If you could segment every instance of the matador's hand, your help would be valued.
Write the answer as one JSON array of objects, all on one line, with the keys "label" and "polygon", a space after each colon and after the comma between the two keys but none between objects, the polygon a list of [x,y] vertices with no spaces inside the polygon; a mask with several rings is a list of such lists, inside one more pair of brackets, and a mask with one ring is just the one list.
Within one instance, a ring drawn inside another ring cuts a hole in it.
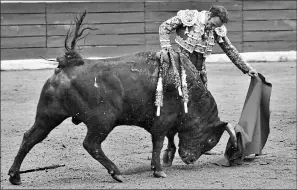
[{"label": "matador's hand", "polygon": [[160,57],[161,54],[162,56],[164,61],[168,63],[170,62],[169,52],[170,50],[173,54],[173,56],[176,56],[176,52],[171,48],[162,48],[162,50],[156,54],[158,55],[156,56]]},{"label": "matador's hand", "polygon": [[162,49],[160,53],[162,54],[163,58],[163,59],[165,62],[169,62],[169,54],[168,56],[169,53],[167,49]]},{"label": "matador's hand", "polygon": [[249,70],[248,75],[252,77],[254,77],[258,76],[258,72],[254,69],[250,69],[252,70]]}]

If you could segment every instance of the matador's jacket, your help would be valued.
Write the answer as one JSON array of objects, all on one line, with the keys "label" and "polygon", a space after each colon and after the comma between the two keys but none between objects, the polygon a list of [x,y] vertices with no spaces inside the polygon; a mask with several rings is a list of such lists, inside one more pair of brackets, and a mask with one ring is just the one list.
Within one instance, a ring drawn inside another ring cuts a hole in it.
[{"label": "matador's jacket", "polygon": [[177,15],[169,19],[161,24],[159,28],[159,34],[160,44],[162,49],[166,49],[171,48],[170,38],[170,34],[174,31],[176,31],[176,36],[175,41],[179,47],[179,51],[185,55],[195,66],[199,72],[202,80],[207,88],[207,74],[205,64],[205,58],[211,54],[212,49],[216,41],[222,49],[234,64],[244,73],[248,73],[252,67],[247,63],[243,59],[235,47],[231,43],[227,36],[227,30],[225,26],[218,27],[213,30],[205,31],[205,18],[208,11],[204,11],[190,10],[179,10]]}]

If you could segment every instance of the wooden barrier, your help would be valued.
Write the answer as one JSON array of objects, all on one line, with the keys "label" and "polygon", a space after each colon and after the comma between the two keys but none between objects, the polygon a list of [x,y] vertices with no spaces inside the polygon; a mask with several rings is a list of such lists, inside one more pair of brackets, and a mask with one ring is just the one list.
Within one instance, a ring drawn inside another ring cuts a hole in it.
[{"label": "wooden barrier", "polygon": [[[296,2],[288,0],[281,1],[243,0],[187,0],[183,1],[175,0],[109,0],[98,0],[100,1],[80,2],[55,2],[23,3],[1,2],[1,60],[10,59],[15,59],[38,58],[41,56],[47,58],[54,58],[63,54],[64,50],[64,43],[65,35],[70,27],[73,27],[73,17],[78,14],[86,10],[88,13],[85,20],[86,23],[97,30],[90,33],[85,40],[78,43],[84,56],[87,57],[92,56],[101,57],[118,56],[142,51],[155,50],[160,50],[158,31],[159,25],[164,21],[175,15],[180,9],[187,9],[208,10],[213,4],[218,5],[222,5],[229,11],[230,22],[226,24],[228,31],[228,36],[231,40],[234,46],[241,52],[268,51],[277,51],[296,50]],[[222,50],[216,45],[212,53],[222,53]],[[172,42],[174,46],[176,45],[174,41],[175,34],[172,34]]]},{"label": "wooden barrier", "polygon": [[243,1],[243,52],[256,51],[277,51],[292,50],[296,50],[296,1]]}]

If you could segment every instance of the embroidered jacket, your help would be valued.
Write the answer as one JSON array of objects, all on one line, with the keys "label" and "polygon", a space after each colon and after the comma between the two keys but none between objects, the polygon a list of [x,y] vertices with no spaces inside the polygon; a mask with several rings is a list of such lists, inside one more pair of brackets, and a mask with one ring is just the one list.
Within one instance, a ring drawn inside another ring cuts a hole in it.
[{"label": "embroidered jacket", "polygon": [[[169,19],[161,24],[159,28],[159,34],[160,44],[162,49],[171,48],[170,38],[170,34],[174,31],[176,31],[176,36],[175,41],[179,46],[182,51],[191,54],[195,52],[203,54],[203,57],[206,57],[211,54],[212,48],[215,44],[215,40],[230,59],[243,73],[247,73],[252,68],[249,64],[245,62],[237,50],[230,41],[227,36],[227,28],[223,25],[207,32],[204,31],[205,25],[205,18],[207,11],[203,11],[199,12],[196,10],[186,10],[178,11],[177,15]],[[206,73],[206,68],[203,60],[202,73]]]}]

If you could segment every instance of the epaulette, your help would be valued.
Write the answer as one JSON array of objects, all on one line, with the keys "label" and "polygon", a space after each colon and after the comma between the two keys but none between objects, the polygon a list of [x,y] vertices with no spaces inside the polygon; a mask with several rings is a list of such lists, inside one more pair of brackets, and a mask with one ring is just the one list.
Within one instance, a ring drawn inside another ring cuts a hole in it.
[{"label": "epaulette", "polygon": [[227,33],[227,29],[223,24],[221,27],[217,27],[214,29],[217,35],[221,37],[225,37]]},{"label": "epaulette", "polygon": [[186,9],[187,10],[182,10],[178,11],[177,15],[185,26],[193,26],[197,21],[199,14],[200,13],[196,10],[192,10]]}]

